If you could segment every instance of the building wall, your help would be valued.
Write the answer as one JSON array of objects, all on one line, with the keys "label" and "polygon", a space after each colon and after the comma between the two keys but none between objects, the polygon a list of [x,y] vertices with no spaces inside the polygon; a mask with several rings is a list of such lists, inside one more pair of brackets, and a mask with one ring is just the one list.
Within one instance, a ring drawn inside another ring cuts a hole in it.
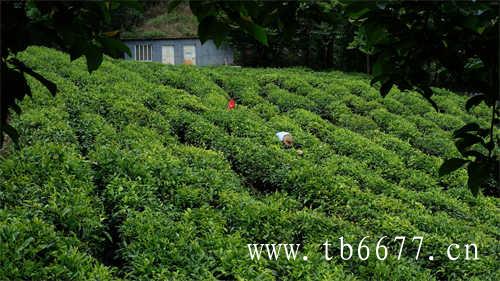
[{"label": "building wall", "polygon": [[134,52],[135,50],[135,45],[142,44],[152,44],[152,60],[155,62],[162,62],[162,46],[174,46],[175,64],[183,64],[183,45],[196,45],[196,64],[201,66],[210,65],[214,65],[233,64],[233,52],[228,46],[222,46],[218,49],[212,40],[208,40],[202,45],[199,39],[172,39],[160,40],[154,39],[156,40],[122,40],[128,46],[132,54],[132,58],[125,53],[125,59],[133,59],[135,56]]}]

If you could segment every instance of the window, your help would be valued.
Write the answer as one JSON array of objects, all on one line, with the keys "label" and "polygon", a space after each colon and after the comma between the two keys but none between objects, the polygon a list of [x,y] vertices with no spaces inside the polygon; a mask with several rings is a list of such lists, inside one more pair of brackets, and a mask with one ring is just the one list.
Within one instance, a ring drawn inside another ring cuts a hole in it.
[{"label": "window", "polygon": [[150,44],[137,44],[139,45],[135,45],[135,60],[142,61],[152,61],[152,45]]}]

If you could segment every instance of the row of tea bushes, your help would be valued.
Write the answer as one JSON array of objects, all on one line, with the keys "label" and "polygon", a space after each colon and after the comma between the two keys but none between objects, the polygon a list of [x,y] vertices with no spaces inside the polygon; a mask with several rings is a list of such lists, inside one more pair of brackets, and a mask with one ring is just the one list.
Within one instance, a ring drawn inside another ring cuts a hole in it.
[{"label": "row of tea bushes", "polygon": [[[404,118],[390,113],[382,109],[381,105],[375,102],[374,107],[367,111],[369,114],[381,114],[388,117],[382,118],[380,122],[388,122],[387,125],[401,131],[403,136],[412,137],[417,137],[411,142],[418,144],[417,149],[411,147],[405,142],[396,137],[401,134],[394,135],[393,131],[391,135],[385,134],[381,134],[376,123],[372,120],[370,116],[358,115],[352,112],[344,103],[340,102],[331,95],[325,94],[319,91],[314,91],[308,95],[312,100],[317,102],[317,106],[314,110],[323,117],[325,111],[333,112],[330,119],[327,113],[327,119],[342,127],[352,130],[372,139],[387,148],[395,149],[400,153],[399,149],[404,148],[403,159],[407,165],[419,169],[436,176],[440,162],[434,157],[421,152],[419,149],[442,156],[442,154],[456,156],[457,152],[448,134],[443,131],[437,126],[422,117],[415,115]],[[339,98],[346,97],[355,98],[359,104],[365,103],[361,98],[351,95],[346,87],[334,83],[337,89],[341,89]],[[366,88],[363,84],[358,82],[353,88],[356,93],[362,93]],[[271,76],[274,80],[283,79],[275,76],[263,75],[265,82],[272,81]],[[373,89],[369,91],[368,100],[374,100]],[[414,129],[411,131],[401,129],[401,124]],[[462,185],[464,181],[460,180],[452,186]],[[246,85],[253,85],[256,83],[249,79]],[[245,88],[244,82],[240,82],[239,88]],[[400,122],[396,123],[392,124],[394,116]],[[416,120],[417,127],[408,121]],[[427,132],[424,130],[422,135],[421,130],[427,128],[431,129]],[[274,85],[264,84],[269,88],[275,87]],[[378,113],[371,113],[372,110],[377,108]],[[387,98],[382,100],[390,100],[397,102],[393,99]],[[425,102],[420,99],[416,99],[421,103]],[[431,109],[430,105],[426,105],[426,108]],[[272,106],[265,107],[270,108],[274,110]],[[222,79],[220,74],[218,79]],[[374,134],[377,138],[373,139]],[[281,81],[274,83],[283,83]],[[381,123],[382,126],[386,123]]]},{"label": "row of tea bushes", "polygon": [[106,237],[106,227],[102,222],[105,217],[101,200],[97,195],[92,181],[93,175],[90,163],[79,154],[75,135],[67,120],[68,114],[60,107],[46,107],[38,110],[32,109],[27,111],[15,123],[23,129],[21,138],[23,149],[19,151],[9,150],[9,156],[0,162],[0,241],[1,263],[0,279],[5,280],[113,280],[115,271],[102,264],[101,259],[103,255],[102,246],[109,242]]}]

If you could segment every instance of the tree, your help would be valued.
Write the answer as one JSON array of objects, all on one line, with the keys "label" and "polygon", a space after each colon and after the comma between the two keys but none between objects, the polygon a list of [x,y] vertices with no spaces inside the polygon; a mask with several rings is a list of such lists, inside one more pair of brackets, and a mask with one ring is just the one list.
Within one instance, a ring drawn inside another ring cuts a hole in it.
[{"label": "tree", "polygon": [[0,111],[0,148],[4,142],[5,135],[9,135],[16,145],[18,144],[18,133],[8,122],[10,109],[20,114],[21,110],[17,103],[24,99],[26,95],[31,96],[31,91],[24,75],[29,75],[41,82],[54,96],[57,91],[57,85],[42,76],[16,58],[16,54],[25,50],[28,46],[37,45],[51,47],[69,53],[71,61],[85,55],[89,73],[95,70],[101,65],[104,53],[113,57],[120,57],[126,52],[130,53],[129,49],[123,43],[118,40],[118,31],[111,29],[113,12],[124,6],[140,9],[136,1],[117,2],[109,0],[103,1],[67,2],[59,1],[55,2],[31,1],[1,1],[1,31],[3,38],[1,49],[1,88]]},{"label": "tree", "polygon": [[341,12],[339,3],[335,1],[302,1],[279,2],[273,1],[191,1],[189,6],[200,22],[198,33],[202,41],[210,34],[217,44],[223,40],[240,52],[239,62],[251,66],[291,66],[300,65],[318,69],[330,68],[335,67],[341,69],[361,69],[363,62],[363,54],[357,50],[347,50],[346,48],[354,36],[354,32],[348,18]]}]

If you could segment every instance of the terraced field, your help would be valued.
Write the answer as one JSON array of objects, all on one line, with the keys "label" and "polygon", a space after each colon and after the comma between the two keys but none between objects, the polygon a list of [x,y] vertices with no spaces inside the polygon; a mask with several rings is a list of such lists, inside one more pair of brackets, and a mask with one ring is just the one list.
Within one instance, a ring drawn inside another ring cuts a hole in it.
[{"label": "terraced field", "polygon": [[[466,98],[437,88],[435,99],[444,112],[438,113],[417,94],[393,91],[384,99],[369,84],[369,77],[338,72],[315,72],[304,69],[251,69],[228,67],[200,68],[106,59],[99,70],[89,76],[82,59],[71,63],[67,55],[45,48],[30,48],[20,56],[26,63],[56,83],[61,91],[54,99],[38,81],[30,80],[34,98],[22,101],[23,114],[11,120],[21,135],[22,149],[8,148],[0,158],[0,280],[405,280],[500,280],[499,253],[500,200],[489,197],[473,197],[466,187],[467,175],[463,168],[441,179],[436,173],[443,159],[459,155],[451,138],[451,132],[467,122],[487,123],[488,110],[478,106],[470,115],[463,110]],[[341,236],[355,246],[365,235],[372,252],[378,239],[385,235],[390,255],[384,260],[340,259],[338,246],[331,246],[332,260],[326,262],[321,245],[326,240],[338,242]],[[308,255],[308,261],[250,260],[247,247],[248,243],[294,243],[303,245],[299,256]],[[479,260],[449,259],[444,254],[451,243],[477,243]],[[294,149],[285,149],[274,136],[277,131],[290,131],[304,153],[301,157]],[[399,243],[393,240],[395,236],[424,236],[420,259],[414,260],[418,244],[407,242],[398,261]],[[238,102],[235,110],[227,111],[227,100],[232,97]],[[426,257],[435,255],[433,262]]]}]

